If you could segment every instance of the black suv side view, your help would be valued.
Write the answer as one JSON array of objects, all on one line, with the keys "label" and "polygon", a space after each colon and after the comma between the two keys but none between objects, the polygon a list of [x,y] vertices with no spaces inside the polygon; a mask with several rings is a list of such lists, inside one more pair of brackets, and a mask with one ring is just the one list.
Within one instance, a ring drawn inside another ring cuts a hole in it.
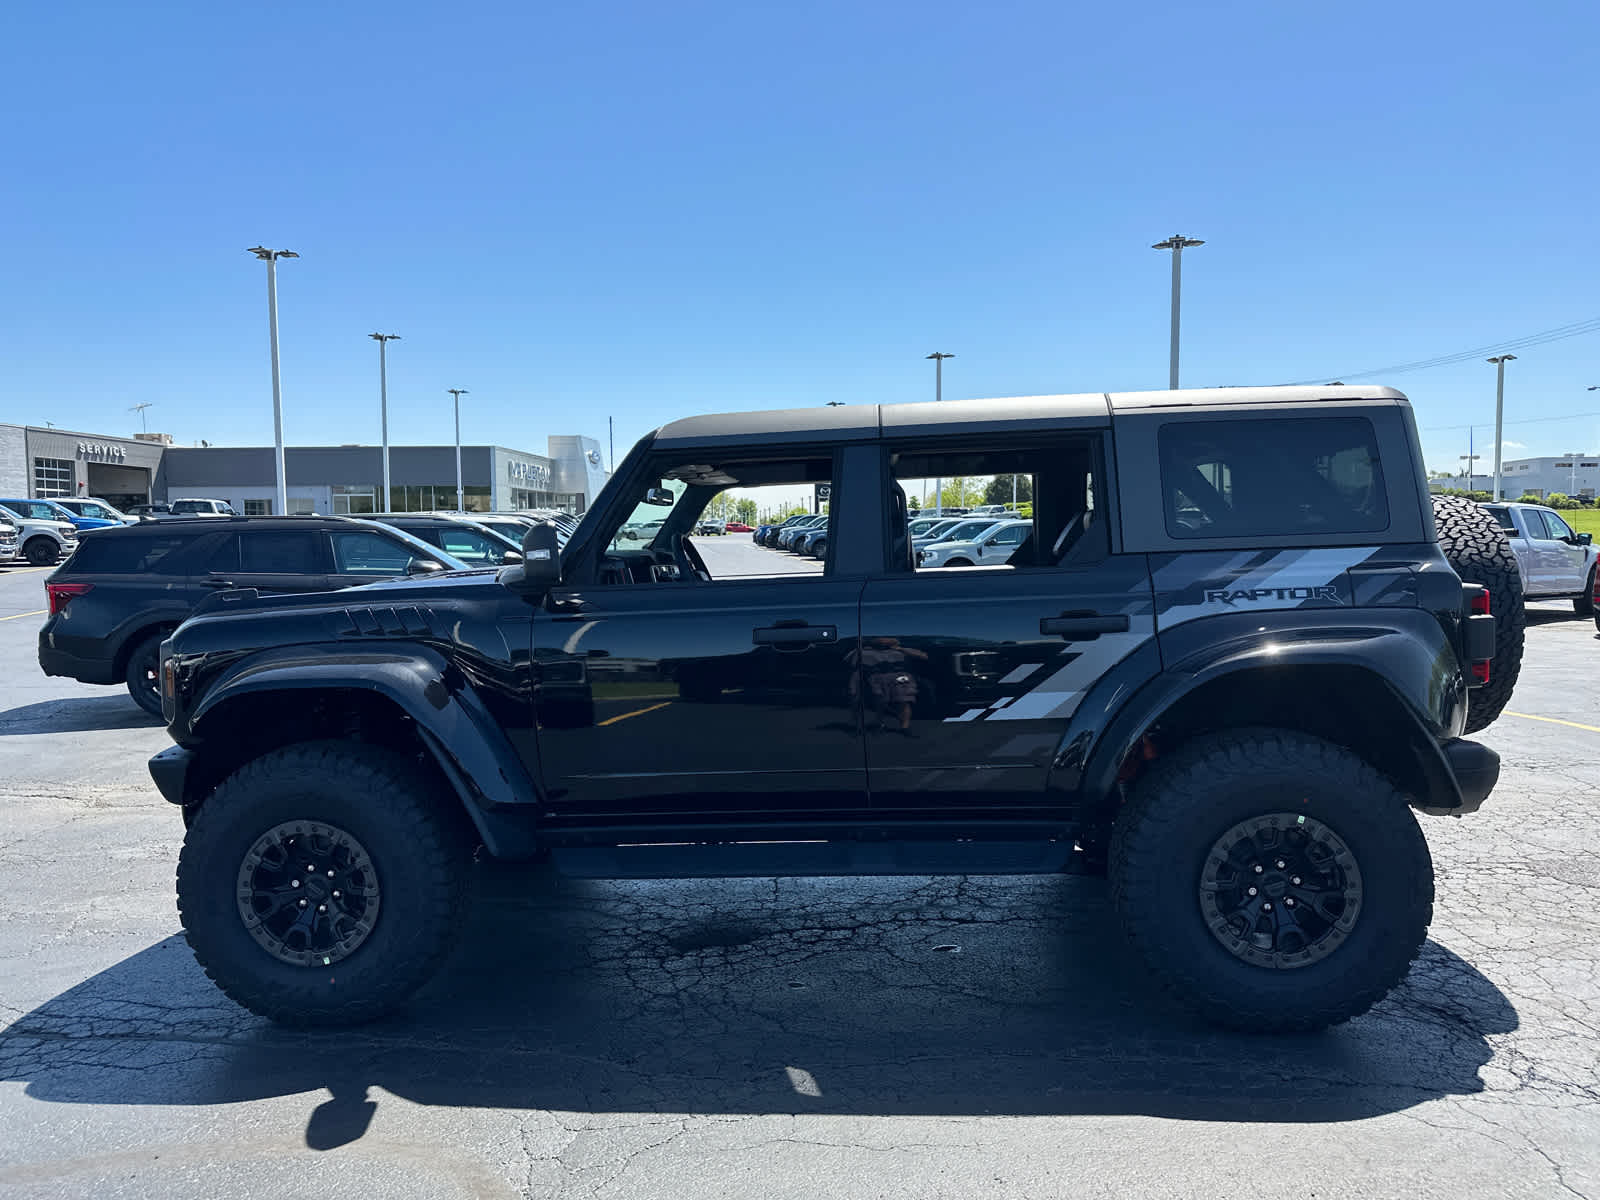
[{"label": "black suv side view", "polygon": [[220,590],[249,586],[259,594],[318,592],[430,571],[461,570],[464,564],[395,530],[365,522],[334,517],[226,518],[180,518],[96,531],[84,537],[77,552],[45,581],[49,616],[39,635],[39,661],[44,673],[99,684],[125,684],[132,698],[151,715],[162,715],[156,672],[160,642],[206,598]]},{"label": "black suv side view", "polygon": [[[1503,537],[1481,510],[1432,509],[1410,404],[1392,389],[1346,386],[1085,395],[901,405],[857,405],[687,418],[661,428],[634,447],[563,550],[548,525],[527,532],[524,561],[491,573],[402,581],[333,596],[266,599],[246,589],[214,596],[163,645],[160,676],[173,746],[150,761],[154,780],[188,825],[178,868],[178,908],[197,960],[231,998],[282,1023],[314,1025],[365,1021],[401,1004],[433,971],[451,945],[474,847],[586,877],[1105,873],[1124,928],[1156,976],[1211,1021],[1251,1030],[1317,1029],[1363,1012],[1404,976],[1425,938],[1434,900],[1432,863],[1415,815],[1475,812],[1499,775],[1494,752],[1460,735],[1496,716],[1508,689],[1482,703],[1493,660],[1520,652],[1520,628],[1488,610],[1509,600]],[[1002,562],[920,571],[908,535],[907,484],[1004,473],[1030,476],[1034,527]],[[730,489],[827,487],[829,544],[820,569],[762,575],[773,556],[719,543],[714,563],[751,560],[754,573],[715,575],[690,536],[714,498]]]}]

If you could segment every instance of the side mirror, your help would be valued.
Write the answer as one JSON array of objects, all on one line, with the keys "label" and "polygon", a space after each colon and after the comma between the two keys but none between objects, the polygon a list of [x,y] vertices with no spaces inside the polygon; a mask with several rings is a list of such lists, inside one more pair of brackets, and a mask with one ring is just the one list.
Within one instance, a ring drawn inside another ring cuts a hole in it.
[{"label": "side mirror", "polygon": [[504,565],[513,565],[524,561],[523,555],[519,552],[514,550],[509,550],[504,553],[502,561]]},{"label": "side mirror", "polygon": [[1576,534],[1575,544],[1581,546],[1590,546],[1593,542],[1593,537],[1592,533],[1586,532]]},{"label": "side mirror", "polygon": [[668,489],[660,486],[649,488],[644,497],[644,503],[654,506],[672,507],[676,501],[674,494]]},{"label": "side mirror", "polygon": [[438,573],[445,569],[442,563],[429,559],[421,558],[413,558],[407,565],[405,572],[406,576],[413,577]]},{"label": "side mirror", "polygon": [[542,595],[561,582],[561,561],[556,526],[546,522],[541,522],[530,527],[523,536],[520,561],[513,561],[510,553],[500,578],[505,585],[519,592]]}]

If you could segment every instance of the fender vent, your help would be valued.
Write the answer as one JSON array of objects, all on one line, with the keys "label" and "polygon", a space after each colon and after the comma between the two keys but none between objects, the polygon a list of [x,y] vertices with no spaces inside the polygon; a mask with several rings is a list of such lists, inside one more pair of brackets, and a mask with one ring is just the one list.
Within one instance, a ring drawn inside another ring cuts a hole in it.
[{"label": "fender vent", "polygon": [[427,613],[415,606],[384,606],[363,608],[348,608],[344,610],[345,624],[339,631],[341,637],[356,637],[424,636],[433,632]]}]

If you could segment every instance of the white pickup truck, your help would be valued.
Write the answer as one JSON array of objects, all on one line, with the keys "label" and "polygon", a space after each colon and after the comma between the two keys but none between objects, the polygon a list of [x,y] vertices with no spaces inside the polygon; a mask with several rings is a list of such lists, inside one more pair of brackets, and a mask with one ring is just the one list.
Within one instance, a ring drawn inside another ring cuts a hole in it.
[{"label": "white pickup truck", "polygon": [[1505,531],[1521,572],[1525,597],[1529,599],[1557,599],[1571,597],[1577,614],[1587,616],[1594,614],[1597,550],[1589,533],[1575,534],[1556,510],[1525,503],[1484,504]]}]

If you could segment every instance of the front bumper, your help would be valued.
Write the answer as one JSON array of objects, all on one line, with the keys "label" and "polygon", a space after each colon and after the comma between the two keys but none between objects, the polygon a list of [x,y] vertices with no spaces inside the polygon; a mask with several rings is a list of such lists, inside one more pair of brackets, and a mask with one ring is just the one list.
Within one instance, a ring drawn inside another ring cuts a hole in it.
[{"label": "front bumper", "polygon": [[181,746],[174,745],[158,753],[149,760],[148,767],[153,780],[163,797],[170,802],[181,806],[185,801],[187,775],[194,760],[194,752]]}]

